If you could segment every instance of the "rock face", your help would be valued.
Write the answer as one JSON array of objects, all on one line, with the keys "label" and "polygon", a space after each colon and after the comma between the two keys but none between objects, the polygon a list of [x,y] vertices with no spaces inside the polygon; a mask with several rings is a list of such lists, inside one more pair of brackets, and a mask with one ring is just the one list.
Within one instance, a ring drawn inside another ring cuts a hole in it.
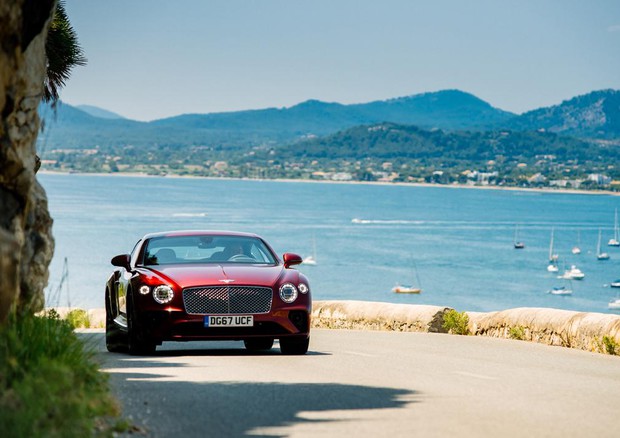
[{"label": "rock face", "polygon": [[37,181],[35,176],[37,164],[35,144],[40,125],[37,109],[41,100],[46,69],[45,42],[56,0],[0,0],[0,226],[0,321],[4,320],[13,307],[19,312],[39,311],[44,305],[43,289],[47,283],[49,263],[53,254],[52,221],[49,215],[45,191]]}]

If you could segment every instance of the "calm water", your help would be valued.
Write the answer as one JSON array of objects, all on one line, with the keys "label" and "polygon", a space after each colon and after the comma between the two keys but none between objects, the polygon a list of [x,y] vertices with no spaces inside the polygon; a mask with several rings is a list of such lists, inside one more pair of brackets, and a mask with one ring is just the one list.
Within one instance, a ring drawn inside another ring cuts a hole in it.
[{"label": "calm water", "polygon": [[[620,276],[620,249],[605,246],[613,232],[614,208],[620,208],[620,197],[613,196],[377,185],[361,185],[192,179],[116,177],[44,174],[39,177],[47,191],[54,224],[56,251],[51,267],[48,304],[103,308],[104,283],[112,270],[109,260],[115,255],[128,252],[144,233],[177,229],[220,229],[253,232],[263,236],[280,255],[288,251],[310,256],[315,241],[317,265],[299,267],[310,279],[315,299],[348,299],[451,306],[458,310],[487,311],[518,307],[551,307],[578,311],[608,312],[607,303],[617,293],[607,285]],[[552,226],[555,230],[555,250],[560,256],[560,268],[575,263],[586,275],[584,281],[572,281],[573,296],[556,296],[546,293],[550,288],[566,284],[546,270]],[[406,283],[415,278],[418,273],[423,291],[422,295],[395,295],[390,290],[398,282]],[[596,261],[596,247],[599,227],[603,232],[604,250],[611,254],[611,260]],[[521,240],[527,244],[524,250],[515,250],[512,245],[517,222]],[[59,287],[65,257],[68,261],[69,280]],[[570,251],[579,238],[582,253],[574,256]]]}]

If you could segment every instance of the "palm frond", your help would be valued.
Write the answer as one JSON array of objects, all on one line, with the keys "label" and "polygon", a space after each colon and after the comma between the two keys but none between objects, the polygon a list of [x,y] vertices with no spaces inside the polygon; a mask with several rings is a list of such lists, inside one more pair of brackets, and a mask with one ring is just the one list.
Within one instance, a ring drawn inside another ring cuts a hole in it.
[{"label": "palm frond", "polygon": [[63,87],[70,76],[72,69],[76,66],[82,66],[86,64],[86,59],[78,42],[77,34],[72,27],[65,10],[64,1],[59,1],[55,10],[54,17],[49,29],[46,44],[47,68],[47,74],[44,83],[44,94],[43,99],[46,103],[51,101],[53,105],[59,100],[59,90]]}]

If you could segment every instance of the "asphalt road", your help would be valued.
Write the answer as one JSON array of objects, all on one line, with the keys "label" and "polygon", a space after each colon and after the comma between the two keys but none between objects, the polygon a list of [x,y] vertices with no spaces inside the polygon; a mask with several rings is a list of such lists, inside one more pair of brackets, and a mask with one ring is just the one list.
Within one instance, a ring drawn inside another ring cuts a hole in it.
[{"label": "asphalt road", "polygon": [[113,390],[121,402],[126,416],[153,437],[212,437],[245,436],[343,437],[347,436],[400,437],[620,437],[620,357],[615,357],[518,341],[436,334],[333,330],[313,330],[309,354],[302,356],[282,356],[277,347],[265,354],[247,354],[241,342],[165,343],[153,357],[136,357],[105,352],[103,333],[83,334],[97,349],[104,370],[110,374]]}]

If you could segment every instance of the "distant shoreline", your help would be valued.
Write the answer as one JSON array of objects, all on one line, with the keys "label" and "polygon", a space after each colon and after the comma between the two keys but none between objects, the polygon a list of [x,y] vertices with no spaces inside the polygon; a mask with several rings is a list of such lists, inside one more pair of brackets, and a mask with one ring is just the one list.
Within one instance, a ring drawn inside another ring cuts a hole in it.
[{"label": "distant shoreline", "polygon": [[62,175],[95,176],[116,177],[120,176],[142,178],[196,179],[221,180],[246,181],[267,181],[280,182],[303,183],[343,184],[356,185],[370,185],[415,187],[438,188],[465,189],[490,190],[513,191],[534,192],[538,193],[561,194],[600,195],[620,196],[620,192],[616,192],[609,190],[587,190],[556,188],[527,188],[523,187],[485,186],[481,186],[461,184],[441,184],[410,182],[352,181],[315,180],[301,179],[288,179],[284,178],[276,179],[266,179],[200,176],[190,175],[149,175],[145,173],[137,172],[121,172],[111,173],[95,172],[91,173],[87,172],[63,172],[44,169],[42,167],[37,174],[42,175]]}]

